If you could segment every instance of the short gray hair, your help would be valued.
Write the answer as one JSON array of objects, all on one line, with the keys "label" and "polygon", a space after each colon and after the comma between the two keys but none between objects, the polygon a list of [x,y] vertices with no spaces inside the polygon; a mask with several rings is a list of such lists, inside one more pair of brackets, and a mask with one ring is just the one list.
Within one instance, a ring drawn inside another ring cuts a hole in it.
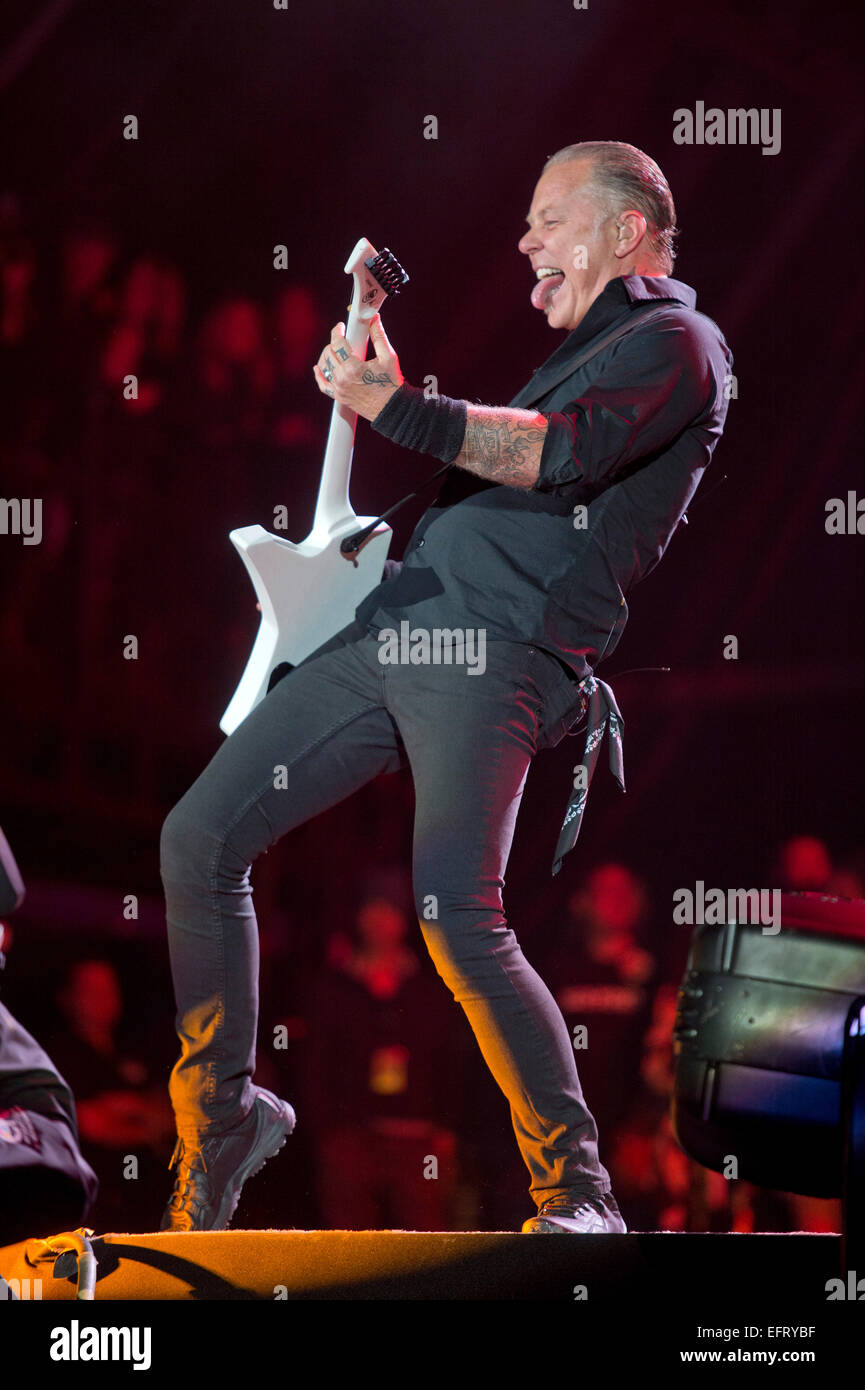
[{"label": "short gray hair", "polygon": [[579,158],[589,158],[592,166],[592,184],[598,198],[606,207],[608,214],[635,208],[642,213],[647,222],[649,246],[653,256],[660,264],[666,275],[672,271],[676,253],[673,241],[678,234],[674,202],[667,182],[660,168],[648,155],[629,144],[609,141],[586,141],[565,147],[547,159],[543,169]]}]

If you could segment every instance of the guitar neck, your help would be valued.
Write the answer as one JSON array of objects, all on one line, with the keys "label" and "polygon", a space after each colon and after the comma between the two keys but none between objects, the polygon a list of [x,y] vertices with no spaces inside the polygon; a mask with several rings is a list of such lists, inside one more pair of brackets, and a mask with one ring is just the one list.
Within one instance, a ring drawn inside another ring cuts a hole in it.
[{"label": "guitar neck", "polygon": [[[355,519],[356,515],[349,500],[349,489],[357,416],[356,412],[334,401],[316,505],[312,535],[333,535]],[[364,263],[377,254],[368,241],[362,239],[355,247],[344,269],[354,276],[354,286],[345,335],[352,350],[363,360],[366,356],[369,333],[369,321],[378,311],[387,295],[384,289]]]}]

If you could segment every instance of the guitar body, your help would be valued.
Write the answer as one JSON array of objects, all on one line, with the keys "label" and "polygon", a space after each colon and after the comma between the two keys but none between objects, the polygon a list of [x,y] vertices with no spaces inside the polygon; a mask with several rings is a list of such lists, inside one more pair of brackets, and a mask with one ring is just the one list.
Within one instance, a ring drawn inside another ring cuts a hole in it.
[{"label": "guitar body", "polygon": [[352,621],[356,607],[380,583],[392,536],[391,528],[382,522],[354,557],[355,564],[341,553],[339,543],[343,536],[375,520],[370,517],[356,519],[323,544],[311,539],[296,545],[255,524],[229,533],[246,566],[262,611],[259,630],[241,681],[219,725],[229,735],[266,694],[272,671],[283,662],[296,665]]},{"label": "guitar body", "polygon": [[[383,520],[366,538],[354,540],[358,548],[349,556],[341,552],[340,543],[377,519],[356,517],[348,495],[357,414],[334,402],[312,529],[305,541],[296,545],[253,524],[229,533],[242,558],[252,581],[261,611],[260,627],[241,682],[220,721],[220,728],[229,736],[266,694],[275,668],[284,663],[296,665],[352,621],[356,607],[381,581],[392,532]],[[389,294],[396,294],[409,278],[387,248],[379,255],[366,239],[359,240],[343,269],[355,279],[345,336],[352,350],[362,359],[366,356],[369,322]]]}]

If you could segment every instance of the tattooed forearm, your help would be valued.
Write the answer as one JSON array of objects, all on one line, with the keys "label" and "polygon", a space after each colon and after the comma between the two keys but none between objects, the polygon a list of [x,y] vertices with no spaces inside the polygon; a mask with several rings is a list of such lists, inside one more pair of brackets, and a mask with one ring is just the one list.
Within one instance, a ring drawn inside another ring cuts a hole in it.
[{"label": "tattooed forearm", "polygon": [[474,406],[469,404],[463,447],[453,464],[482,477],[513,487],[531,487],[538,478],[540,460],[547,429],[547,418],[528,411],[506,408],[497,409]]}]

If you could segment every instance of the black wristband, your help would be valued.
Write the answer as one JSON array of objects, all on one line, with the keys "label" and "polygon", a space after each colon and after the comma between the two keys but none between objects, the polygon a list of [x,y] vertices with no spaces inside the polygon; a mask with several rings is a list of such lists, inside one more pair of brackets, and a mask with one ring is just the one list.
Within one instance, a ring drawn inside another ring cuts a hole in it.
[{"label": "black wristband", "polygon": [[422,390],[403,382],[371,424],[375,430],[399,445],[429,454],[448,464],[459,454],[464,440],[467,416],[467,402],[442,396],[426,397]]}]

